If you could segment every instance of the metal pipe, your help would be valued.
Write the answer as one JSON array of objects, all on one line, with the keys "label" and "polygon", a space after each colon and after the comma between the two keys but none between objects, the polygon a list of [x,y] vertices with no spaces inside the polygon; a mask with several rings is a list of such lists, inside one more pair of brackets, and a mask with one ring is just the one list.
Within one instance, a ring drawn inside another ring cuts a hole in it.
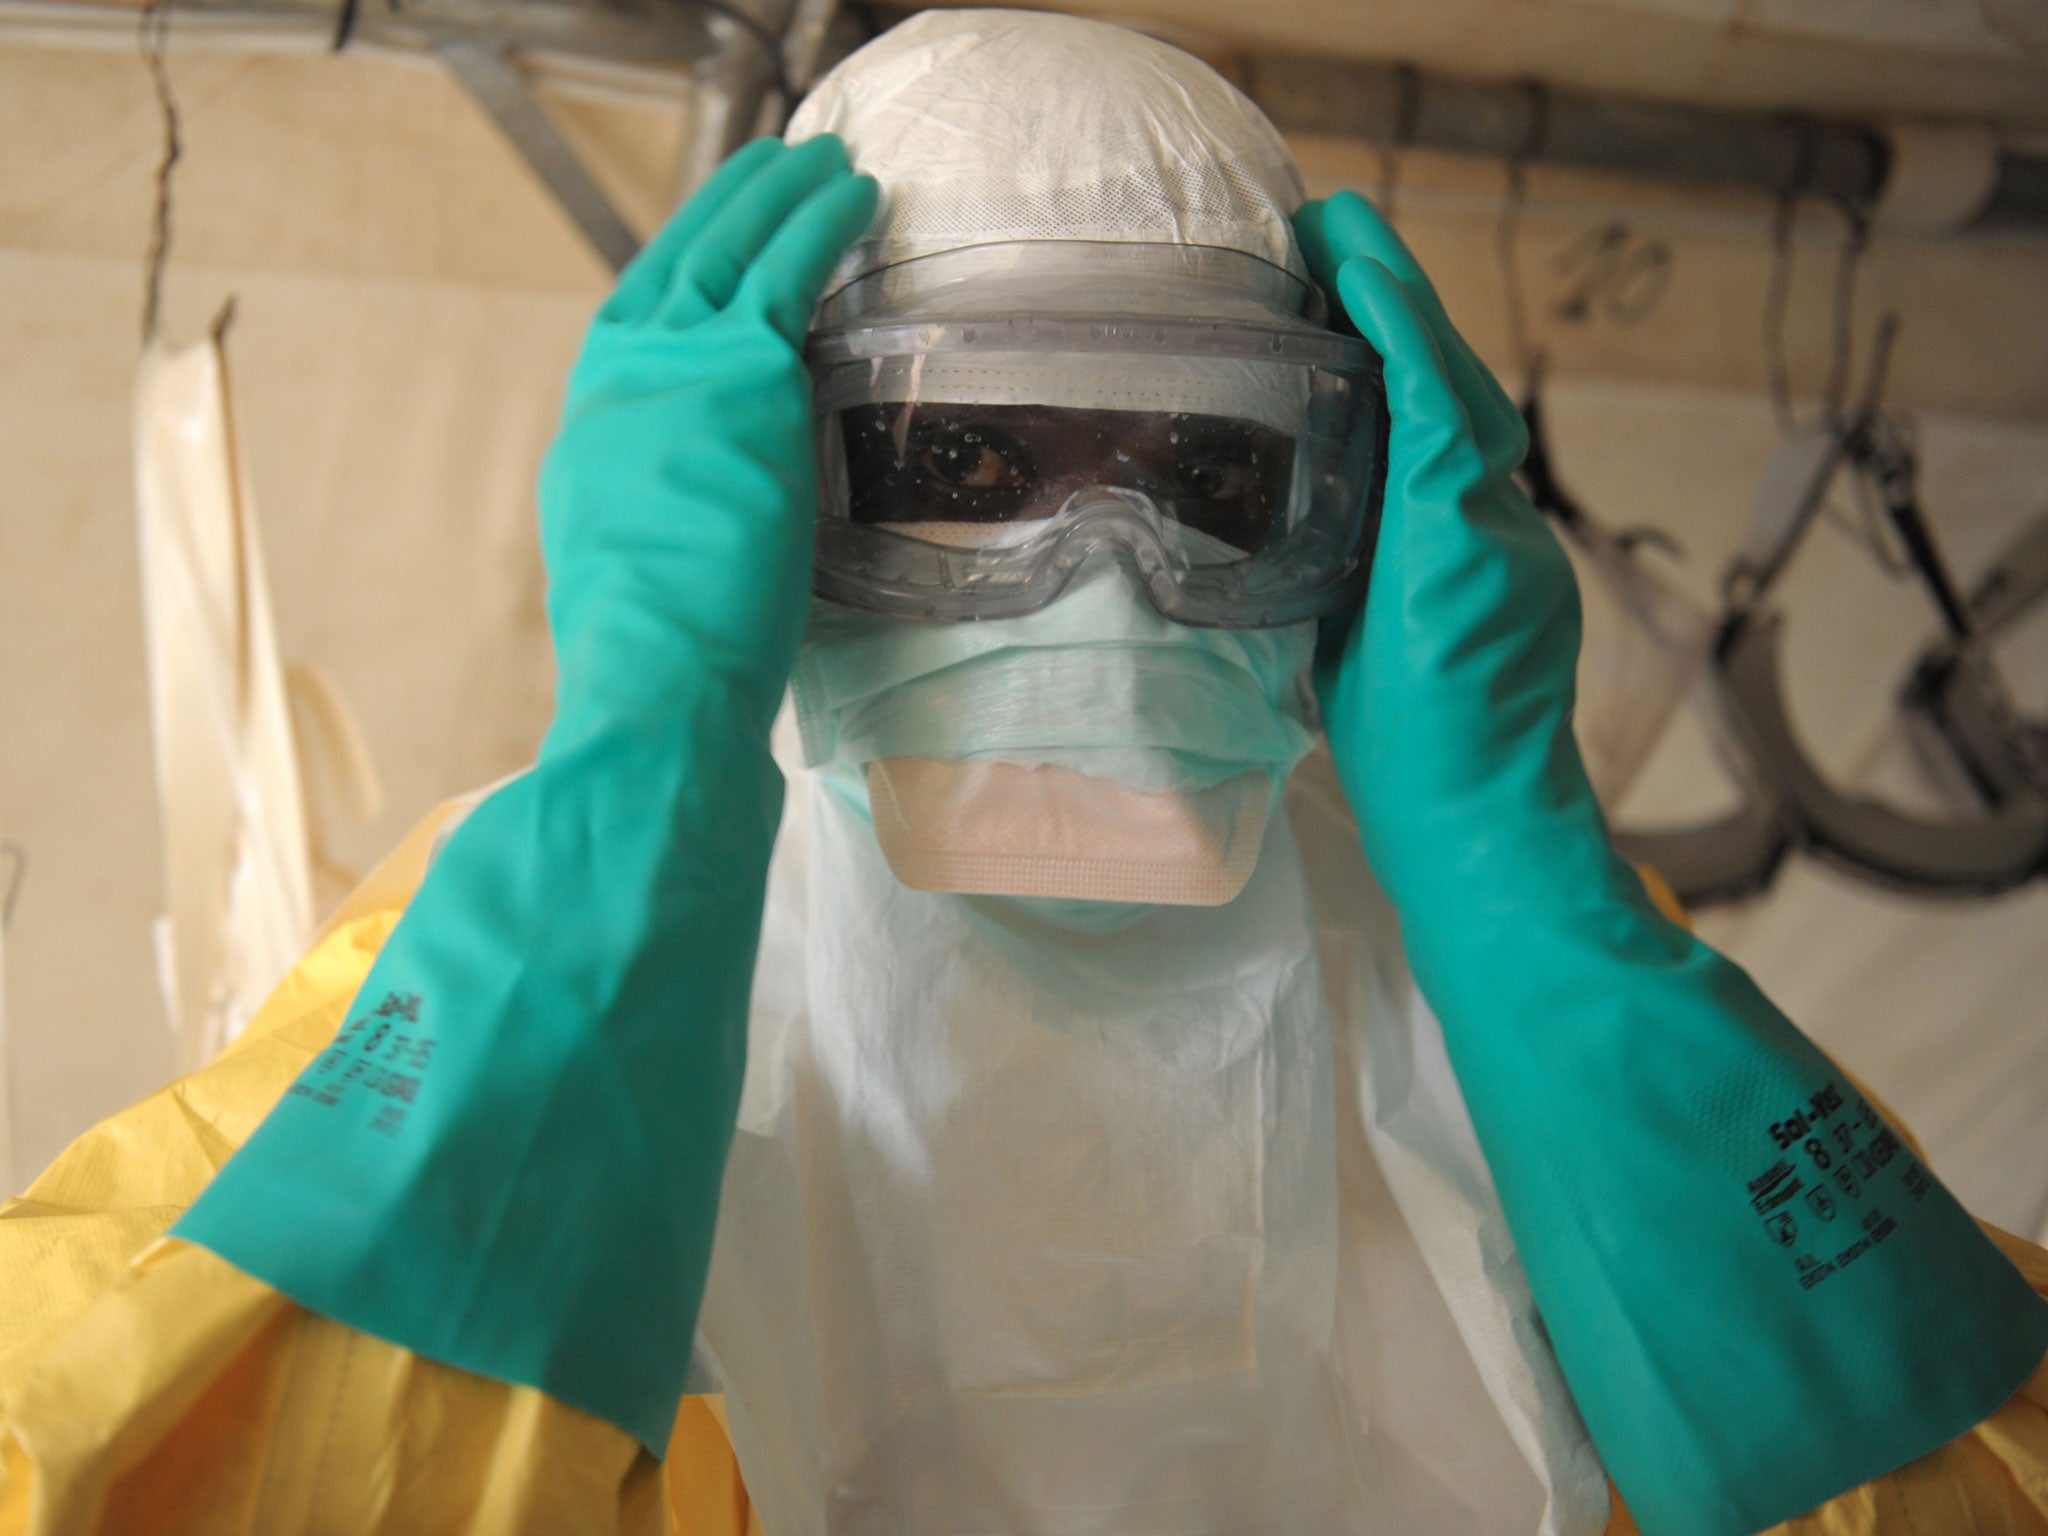
[{"label": "metal pipe", "polygon": [[[1491,83],[1427,77],[1406,66],[1278,54],[1236,57],[1231,72],[1283,131],[1781,195],[1799,193],[1869,208],[1892,194],[1918,130],[1790,114],[1744,113],[1558,90],[1534,83]],[[705,133],[680,178],[687,188],[730,146],[759,128],[769,81],[741,81],[748,68],[736,55],[763,51],[733,12],[781,43],[780,68],[798,91],[808,86],[831,0],[718,0],[718,7],[677,0],[406,0],[362,5],[354,35],[377,44],[431,49],[449,35],[496,37],[512,50],[676,69],[752,99],[703,109]],[[1963,203],[1920,225],[1923,232],[2048,229],[2048,156],[1985,147],[1982,182]],[[178,11],[222,23],[238,18],[323,28],[331,26],[332,0],[178,0]],[[46,17],[54,8],[0,0],[0,17],[20,11]],[[871,9],[885,23],[909,13],[909,6],[878,2]],[[1936,166],[1934,183],[1955,179],[1947,166]],[[1923,177],[1913,202],[1928,201]]]},{"label": "metal pipe", "polygon": [[1858,204],[1874,202],[1883,188],[1890,163],[1884,136],[1860,125],[1802,117],[1759,115],[1558,91],[1534,83],[1505,84],[1433,79],[1393,66],[1261,54],[1245,60],[1245,89],[1282,131],[1364,139],[1377,143],[1775,193],[1796,191]]},{"label": "metal pipe", "polygon": [[445,38],[436,52],[533,170],[596,251],[615,272],[622,270],[639,248],[638,237],[611,204],[569,144],[561,137],[501,45],[475,38]]},{"label": "metal pipe", "polygon": [[1997,177],[1989,199],[1979,214],[1978,223],[1986,227],[2013,228],[2040,228],[2048,225],[2048,157],[2031,157],[2001,151],[1999,155]]},{"label": "metal pipe", "polygon": [[763,21],[764,28],[781,41],[775,58],[767,58],[743,36],[733,36],[719,52],[699,62],[691,71],[690,122],[677,168],[677,201],[686,200],[730,153],[756,134],[778,132],[795,98],[808,88],[826,32],[836,10],[837,0],[778,0]]},{"label": "metal pipe", "polygon": [[[686,66],[717,52],[723,40],[719,30],[733,25],[709,7],[686,4],[593,5],[582,0],[406,0],[402,7],[379,3],[362,6],[351,37],[400,49],[435,51],[448,38],[476,38],[498,43],[514,55],[536,51],[642,65]],[[176,0],[179,14],[281,21],[314,18],[331,32],[334,12],[330,0]]]},{"label": "metal pipe", "polygon": [[[1913,124],[1882,126],[1793,114],[1746,113],[1555,90],[1534,82],[1488,83],[1426,77],[1404,66],[1269,54],[1243,57],[1239,77],[1247,92],[1284,132],[1359,139],[1383,146],[1409,147],[1779,195],[1798,192],[1870,210],[1893,192],[1900,134],[1929,136]],[[1986,149],[1985,195],[1947,229],[2048,230],[2048,156],[2021,153]],[[1927,189],[1915,186],[1911,201],[1922,202]]]},{"label": "metal pipe", "polygon": [[752,135],[769,88],[767,61],[758,58],[758,50],[729,49],[705,61],[692,71],[688,126],[678,162],[676,196],[679,204],[701,186],[721,162]]},{"label": "metal pipe", "polygon": [[[808,91],[817,76],[827,37],[838,8],[838,0],[794,0],[783,32],[784,66],[786,77],[799,96]],[[784,103],[785,112],[794,107],[795,101]]]}]

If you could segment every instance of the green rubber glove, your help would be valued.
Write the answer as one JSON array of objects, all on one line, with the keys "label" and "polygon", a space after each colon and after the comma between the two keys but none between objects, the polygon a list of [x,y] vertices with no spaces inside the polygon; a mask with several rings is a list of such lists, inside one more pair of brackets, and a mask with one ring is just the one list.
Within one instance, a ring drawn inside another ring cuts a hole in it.
[{"label": "green rubber glove", "polygon": [[1928,1452],[1991,1414],[2048,1352],[2048,1308],[1832,1063],[1773,1007],[1738,968],[1656,913],[1632,870],[1614,855],[1570,731],[1580,616],[1568,561],[1510,476],[1526,444],[1519,414],[1454,330],[1415,261],[1365,201],[1347,193],[1301,210],[1298,231],[1314,274],[1384,358],[1392,424],[1384,521],[1366,603],[1327,639],[1317,683],[1332,749],[1373,870],[1393,899],[1419,986],[1435,1011],[1546,1325],[1593,1439],[1646,1536],[1747,1536]]},{"label": "green rubber glove", "polygon": [[457,828],[372,970],[348,1023],[174,1229],[316,1311],[440,1361],[545,1391],[627,1429],[659,1457],[665,1451],[687,1367],[745,1059],[749,990],[782,784],[767,743],[807,613],[815,499],[809,386],[800,346],[831,265],[872,217],[875,184],[851,173],[840,141],[822,136],[796,148],[761,140],[738,152],[633,263],[592,324],[540,482],[542,541],[559,669],[556,715],[533,770],[493,793]]}]

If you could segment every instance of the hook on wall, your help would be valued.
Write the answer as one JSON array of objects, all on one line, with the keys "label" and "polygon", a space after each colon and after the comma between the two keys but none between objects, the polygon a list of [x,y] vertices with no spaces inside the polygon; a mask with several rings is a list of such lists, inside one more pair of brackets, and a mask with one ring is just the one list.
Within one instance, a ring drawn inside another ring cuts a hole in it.
[{"label": "hook on wall", "polygon": [[1771,235],[1772,255],[1763,304],[1762,326],[1770,393],[1781,430],[1789,433],[1794,427],[1789,369],[1785,353],[1785,325],[1793,263],[1792,231],[1799,205],[1811,187],[1817,157],[1819,127],[1811,117],[1790,118],[1788,126],[1795,136],[1792,163],[1777,191]]},{"label": "hook on wall", "polygon": [[1549,93],[1541,81],[1531,80],[1521,83],[1525,114],[1521,140],[1505,162],[1505,188],[1496,229],[1496,251],[1503,283],[1511,359],[1517,374],[1525,380],[1532,378],[1537,361],[1530,342],[1519,263],[1518,240],[1520,222],[1526,199],[1526,169],[1529,162],[1541,153],[1548,131]]},{"label": "hook on wall", "polygon": [[[1821,134],[1819,123],[1803,115],[1787,122],[1795,141],[1788,172],[1777,193],[1771,231],[1771,263],[1762,306],[1762,329],[1770,396],[1781,430],[1788,434],[1796,429],[1791,372],[1787,353],[1786,334],[1794,260],[1793,230],[1799,208],[1813,189]],[[1871,238],[1872,214],[1869,202],[1840,196],[1830,199],[1844,221],[1831,298],[1830,358],[1821,394],[1828,421],[1839,423],[1846,409],[1853,352],[1856,279]]]},{"label": "hook on wall", "polygon": [[1381,145],[1378,160],[1378,183],[1376,201],[1382,216],[1391,226],[1395,221],[1401,155],[1414,143],[1421,107],[1422,75],[1414,65],[1404,62],[1394,65],[1395,103],[1390,132]]},{"label": "hook on wall", "polygon": [[1834,288],[1830,364],[1823,397],[1830,420],[1838,418],[1845,406],[1853,346],[1855,283],[1870,237],[1871,222],[1868,207],[1843,199],[1836,204],[1844,221],[1842,241],[1838,251]]}]

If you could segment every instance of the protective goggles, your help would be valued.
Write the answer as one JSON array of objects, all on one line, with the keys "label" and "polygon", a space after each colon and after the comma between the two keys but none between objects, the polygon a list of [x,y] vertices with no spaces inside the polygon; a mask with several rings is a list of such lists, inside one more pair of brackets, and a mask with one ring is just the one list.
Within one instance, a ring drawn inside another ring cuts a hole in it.
[{"label": "protective goggles", "polygon": [[[1379,519],[1387,420],[1378,356],[1364,342],[1329,332],[1305,317],[1313,290],[1261,262],[1270,295],[1251,299],[1235,253],[1134,248],[1094,290],[1058,278],[1043,247],[1031,253],[1036,294],[999,279],[974,283],[975,302],[926,271],[905,303],[815,330],[809,344],[820,493],[815,589],[821,599],[851,607],[939,621],[1011,617],[1044,609],[1092,559],[1122,559],[1160,614],[1190,626],[1246,629],[1299,623],[1339,609],[1363,591]],[[1224,317],[1191,320],[1145,313],[1143,307]],[[1297,287],[1296,304],[1282,303],[1277,278]],[[1100,246],[1088,258],[1102,278]]]}]

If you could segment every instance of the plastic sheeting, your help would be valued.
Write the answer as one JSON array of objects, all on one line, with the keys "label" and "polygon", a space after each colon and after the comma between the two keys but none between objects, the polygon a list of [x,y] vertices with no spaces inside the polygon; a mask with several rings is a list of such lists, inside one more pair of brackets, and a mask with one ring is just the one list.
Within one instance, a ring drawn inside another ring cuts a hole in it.
[{"label": "plastic sheeting", "polygon": [[[260,499],[280,655],[321,665],[352,704],[385,779],[387,811],[364,826],[342,818],[322,761],[309,762],[308,811],[329,820],[336,863],[365,870],[433,803],[522,765],[544,726],[551,681],[530,490],[577,340],[606,276],[454,84],[411,64],[364,60],[312,61],[205,55],[173,57],[186,134],[164,324],[170,338],[199,337],[231,292],[238,438]],[[141,274],[159,133],[144,71],[128,48],[117,54],[0,53],[0,126],[13,146],[0,182],[0,726],[0,832],[30,856],[7,943],[17,1188],[88,1124],[168,1081],[179,1064],[158,993],[152,930],[164,897],[134,500],[132,429]]]},{"label": "plastic sheeting", "polygon": [[300,767],[277,644],[255,503],[236,453],[222,342],[225,318],[206,340],[176,352],[149,345],[137,370],[136,456],[139,556],[150,667],[152,727],[168,912],[156,928],[160,982],[184,1067],[200,1066],[237,1035],[312,937],[313,895]]}]

